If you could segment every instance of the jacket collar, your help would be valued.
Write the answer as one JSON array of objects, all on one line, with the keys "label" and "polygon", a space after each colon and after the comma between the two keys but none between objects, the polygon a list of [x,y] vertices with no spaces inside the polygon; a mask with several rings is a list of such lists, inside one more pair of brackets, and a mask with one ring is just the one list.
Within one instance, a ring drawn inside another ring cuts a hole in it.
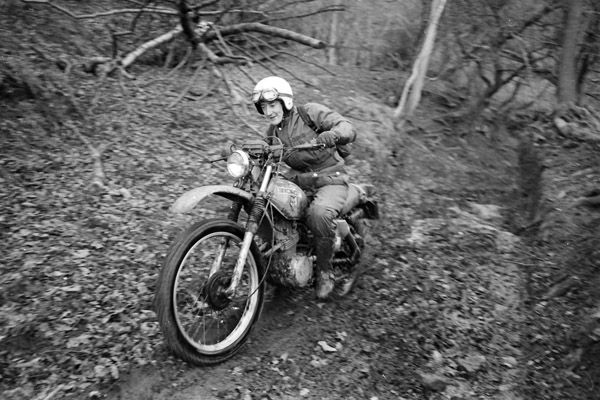
[{"label": "jacket collar", "polygon": [[296,107],[294,106],[289,112],[285,113],[282,119],[282,121],[275,127],[279,130],[283,130],[282,129],[287,126],[291,123],[292,116],[296,111]]}]

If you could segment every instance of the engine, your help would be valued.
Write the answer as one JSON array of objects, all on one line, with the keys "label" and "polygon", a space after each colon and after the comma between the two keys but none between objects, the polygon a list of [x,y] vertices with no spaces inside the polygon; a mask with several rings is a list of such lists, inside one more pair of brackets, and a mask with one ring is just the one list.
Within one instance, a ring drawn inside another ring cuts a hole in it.
[{"label": "engine", "polygon": [[267,257],[267,263],[270,265],[268,271],[268,279],[270,283],[281,286],[292,287],[303,287],[309,284],[313,274],[312,267],[314,256],[309,256],[306,251],[307,247],[299,245],[302,236],[299,230],[296,222],[290,221],[280,216],[276,216],[273,232],[272,240],[277,250]]}]

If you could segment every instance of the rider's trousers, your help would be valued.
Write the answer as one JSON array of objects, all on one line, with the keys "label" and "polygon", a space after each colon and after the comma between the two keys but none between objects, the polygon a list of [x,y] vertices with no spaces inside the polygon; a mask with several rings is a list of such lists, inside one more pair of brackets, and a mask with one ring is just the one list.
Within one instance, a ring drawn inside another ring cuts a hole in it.
[{"label": "rider's trousers", "polygon": [[306,222],[315,239],[315,245],[317,249],[322,248],[325,243],[328,243],[331,248],[330,252],[317,251],[317,268],[323,271],[328,269],[331,259],[331,255],[333,248],[333,240],[335,236],[335,228],[334,219],[337,218],[346,201],[348,192],[348,188],[345,183],[340,185],[330,185],[324,186],[318,189],[315,194],[307,212]]}]

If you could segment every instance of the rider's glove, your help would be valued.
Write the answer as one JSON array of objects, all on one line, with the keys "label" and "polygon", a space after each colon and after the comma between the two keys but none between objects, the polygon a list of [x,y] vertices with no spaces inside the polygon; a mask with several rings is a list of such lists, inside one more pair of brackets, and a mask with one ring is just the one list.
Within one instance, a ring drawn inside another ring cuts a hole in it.
[{"label": "rider's glove", "polygon": [[316,143],[325,145],[327,147],[333,147],[335,146],[338,139],[338,134],[332,131],[326,131],[319,134],[316,140]]}]

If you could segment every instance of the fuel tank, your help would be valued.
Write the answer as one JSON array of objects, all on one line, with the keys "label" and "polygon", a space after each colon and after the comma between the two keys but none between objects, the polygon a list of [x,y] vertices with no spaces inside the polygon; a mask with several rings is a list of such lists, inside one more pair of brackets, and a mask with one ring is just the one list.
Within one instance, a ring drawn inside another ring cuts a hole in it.
[{"label": "fuel tank", "polygon": [[271,194],[270,201],[273,206],[286,218],[292,220],[297,220],[304,217],[309,203],[307,196],[301,188],[292,182],[280,177],[276,177],[271,180],[267,189],[267,192]]}]

